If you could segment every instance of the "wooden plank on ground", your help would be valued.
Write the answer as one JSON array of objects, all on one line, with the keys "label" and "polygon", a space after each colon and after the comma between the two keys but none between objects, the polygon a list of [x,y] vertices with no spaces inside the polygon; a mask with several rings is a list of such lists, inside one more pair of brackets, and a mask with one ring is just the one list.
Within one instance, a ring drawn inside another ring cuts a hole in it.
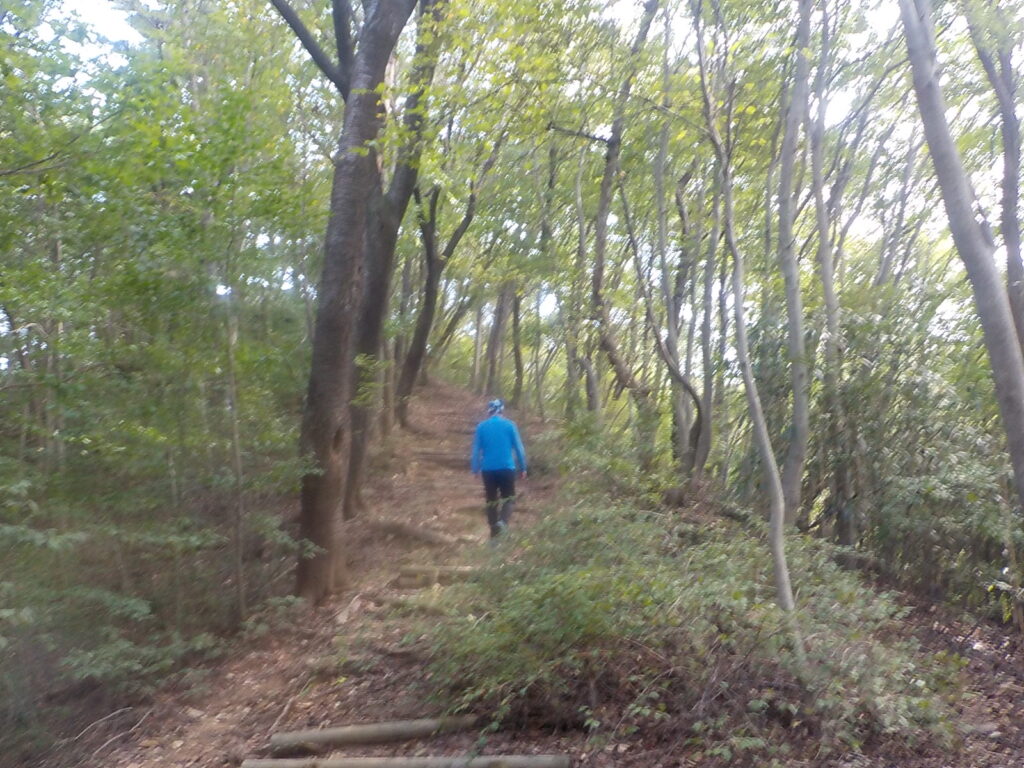
[{"label": "wooden plank on ground", "polygon": [[469,729],[478,722],[478,718],[472,715],[451,717],[394,721],[347,725],[278,733],[272,734],[270,742],[272,751],[277,754],[297,751],[318,752],[327,748],[350,745],[382,744],[429,737],[441,733]]},{"label": "wooden plank on ground", "polygon": [[490,756],[466,757],[451,756],[443,757],[361,757],[278,759],[250,759],[243,761],[241,768],[571,768],[571,758],[566,755],[494,755]]}]

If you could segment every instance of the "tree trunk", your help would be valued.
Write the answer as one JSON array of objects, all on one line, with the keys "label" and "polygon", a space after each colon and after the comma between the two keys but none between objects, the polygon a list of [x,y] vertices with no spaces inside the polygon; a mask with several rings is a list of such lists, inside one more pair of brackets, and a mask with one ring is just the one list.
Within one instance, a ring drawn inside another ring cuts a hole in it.
[{"label": "tree trunk", "polygon": [[513,284],[507,281],[503,285],[495,306],[494,315],[488,340],[486,357],[487,371],[485,382],[485,393],[490,397],[500,397],[502,393],[502,385],[501,366],[506,322],[510,312],[514,290]]},{"label": "tree trunk", "polygon": [[643,470],[649,469],[653,458],[654,433],[656,408],[650,388],[636,378],[618,348],[603,293],[608,224],[614,186],[619,176],[622,138],[625,125],[625,111],[636,74],[636,59],[643,48],[658,6],[658,0],[647,0],[636,36],[631,47],[629,68],[618,92],[605,158],[594,225],[593,267],[591,285],[591,318],[598,331],[599,346],[608,358],[619,386],[629,391],[635,403],[638,421],[643,431],[638,440],[639,456]]},{"label": "tree trunk", "polygon": [[475,316],[474,327],[474,346],[471,377],[471,390],[479,395],[481,391],[481,366],[483,329],[483,303],[477,307]]},{"label": "tree trunk", "polygon": [[323,270],[317,292],[318,302],[313,339],[312,360],[299,446],[314,468],[303,477],[298,537],[316,549],[302,551],[297,568],[297,594],[318,604],[335,588],[338,577],[343,577],[344,555],[335,535],[335,519],[342,501],[351,434],[349,403],[354,393],[353,367],[356,336],[355,320],[361,305],[366,236],[370,221],[368,195],[379,186],[379,169],[374,144],[383,123],[379,92],[390,56],[416,2],[412,0],[373,5],[362,26],[359,49],[351,73],[351,86],[334,166]]},{"label": "tree trunk", "polygon": [[351,519],[362,505],[361,496],[363,473],[374,412],[378,399],[375,392],[378,378],[379,355],[385,319],[387,315],[399,228],[415,189],[422,147],[425,112],[425,91],[433,79],[438,53],[438,23],[442,3],[438,0],[422,0],[422,13],[419,21],[410,90],[404,106],[403,130],[406,138],[399,150],[394,173],[386,193],[382,190],[379,172],[372,193],[368,222],[364,235],[365,283],[356,342],[356,390],[350,402],[351,418],[351,444],[343,509],[344,519]]},{"label": "tree trunk", "polygon": [[[756,448],[761,460],[765,491],[768,495],[770,528],[769,539],[778,604],[783,610],[792,615],[795,605],[785,553],[784,524],[784,499],[781,480],[751,363],[744,306],[744,261],[735,237],[731,156],[731,144],[726,144],[719,133],[717,110],[713,105],[708,78],[702,19],[695,8],[694,26],[697,37],[697,51],[705,122],[718,164],[723,200],[723,224],[726,243],[733,260],[733,295],[737,358],[740,366]],[[803,642],[794,618],[791,630],[797,655],[803,657]],[[725,112],[727,121],[732,120],[733,96],[731,88],[726,94]],[[729,44],[727,36],[725,37],[722,55],[728,56]],[[732,126],[727,122],[726,135],[732,137]]]},{"label": "tree trunk", "polygon": [[425,281],[423,294],[414,332],[401,371],[396,390],[398,421],[404,427],[408,428],[408,402],[420,371],[426,352],[427,344],[435,315],[443,266],[436,257],[426,257]]},{"label": "tree trunk", "polygon": [[[247,617],[246,586],[243,562],[244,530],[246,514],[244,502],[244,479],[238,409],[238,395],[235,368],[235,355],[238,333],[238,321],[233,306],[228,307],[228,312],[225,357],[228,397],[228,407],[231,427],[232,463],[235,496],[232,517],[232,551],[236,617],[237,623],[241,624]],[[230,298],[232,306],[236,297],[233,290]]]},{"label": "tree trunk", "polygon": [[720,235],[720,191],[716,184],[712,198],[712,226],[709,240],[704,274],[702,304],[703,310],[700,341],[703,373],[703,388],[701,402],[703,422],[696,445],[694,468],[694,474],[698,479],[702,476],[709,457],[712,443],[713,414],[715,410],[715,382],[714,361],[712,351],[712,321],[714,313],[714,284],[717,248]]},{"label": "tree trunk", "polygon": [[808,67],[806,52],[810,27],[810,0],[799,0],[799,18],[794,49],[795,69],[793,85],[788,97],[784,96],[785,125],[779,167],[779,235],[778,250],[780,267],[784,278],[787,313],[788,351],[793,404],[792,427],[781,478],[784,496],[784,519],[787,526],[795,523],[799,511],[801,490],[809,433],[808,375],[804,335],[804,324],[799,272],[795,243],[794,225],[796,213],[796,193],[794,189],[794,174],[800,129],[807,109]]},{"label": "tree trunk", "polygon": [[[857,521],[849,497],[849,465],[853,456],[846,444],[846,421],[840,388],[841,384],[840,307],[835,288],[835,264],[829,212],[825,197],[824,141],[827,100],[825,91],[831,54],[828,12],[823,12],[821,49],[815,81],[816,113],[813,121],[808,113],[806,119],[811,148],[811,177],[818,237],[817,258],[824,299],[826,318],[824,384],[828,426],[827,438],[822,453],[822,469],[827,470],[830,486],[830,503],[837,521],[837,543],[853,547],[857,541]],[[838,209],[842,193],[837,183],[830,199],[831,205]]]},{"label": "tree trunk", "polygon": [[972,288],[994,379],[995,389],[1013,468],[1018,501],[1024,503],[1024,359],[1011,312],[1010,303],[994,260],[994,245],[976,218],[974,200],[965,170],[945,116],[945,106],[940,87],[930,10],[927,0],[899,0],[917,99],[926,138],[940,187],[955,246],[965,266]]},{"label": "tree trunk", "polygon": [[517,407],[521,405],[524,383],[524,367],[521,340],[521,301],[518,292],[513,295],[512,308],[513,354],[515,376],[511,403]]}]

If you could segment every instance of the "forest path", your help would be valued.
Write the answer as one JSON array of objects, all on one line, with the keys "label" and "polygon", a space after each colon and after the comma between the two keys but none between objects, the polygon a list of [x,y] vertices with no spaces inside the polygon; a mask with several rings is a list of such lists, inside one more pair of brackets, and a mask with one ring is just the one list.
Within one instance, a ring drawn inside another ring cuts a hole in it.
[{"label": "forest path", "polygon": [[[96,726],[71,749],[51,755],[45,767],[164,768],[238,766],[244,758],[268,757],[271,733],[332,725],[428,717],[442,714],[440,705],[426,697],[424,650],[417,640],[424,618],[395,607],[403,598],[423,591],[396,588],[395,577],[404,565],[460,565],[489,550],[479,482],[466,468],[473,425],[481,417],[482,399],[452,386],[437,383],[421,390],[411,406],[412,431],[395,430],[387,448],[373,461],[365,495],[366,513],[346,526],[354,584],[314,613],[299,606],[232,642],[223,661],[194,670],[192,686],[163,689],[149,701]],[[958,706],[961,722],[970,726],[960,747],[950,752],[910,747],[902,756],[814,755],[814,743],[799,744],[788,768],[1020,768],[1024,763],[1024,650],[1005,628],[960,620],[950,611],[926,604],[912,611],[908,627],[930,652],[958,653],[968,663],[963,672],[970,698]],[[375,756],[445,754],[568,754],[586,768],[672,768],[690,764],[682,733],[678,744],[646,744],[642,735],[595,749],[585,733],[544,730],[496,732],[482,740],[478,730],[385,746],[350,748],[337,754]],[[555,482],[534,477],[525,483],[512,526],[529,526],[553,500]],[[437,546],[400,534],[385,534],[375,522],[403,521],[443,535],[453,543]],[[542,426],[527,419],[520,422],[528,453]]]},{"label": "forest path", "polygon": [[[395,429],[382,453],[372,461],[365,493],[366,510],[359,519],[345,524],[353,585],[313,613],[299,607],[290,610],[286,621],[274,620],[233,644],[223,662],[198,671],[194,686],[161,691],[150,704],[119,720],[122,735],[77,764],[122,768],[166,768],[238,765],[242,758],[267,756],[270,733],[336,724],[434,716],[442,712],[438,703],[425,700],[424,667],[415,647],[404,642],[423,619],[394,608],[403,597],[417,591],[396,588],[394,579],[403,565],[457,565],[488,546],[480,483],[467,469],[473,426],[482,416],[482,399],[454,386],[436,383],[422,389],[411,405],[412,430]],[[530,737],[525,751],[521,734],[492,736],[482,753],[564,752],[566,738]],[[523,484],[512,527],[528,526],[553,492],[553,482],[529,479]],[[428,746],[431,754],[464,754],[474,748],[479,731],[434,737]],[[441,534],[451,543],[439,545],[380,529],[381,521],[398,521]],[[423,743],[414,742],[348,752],[363,755],[426,754]],[[528,421],[520,424],[527,448],[542,426]],[[123,733],[145,715],[145,719],[130,733]]]}]

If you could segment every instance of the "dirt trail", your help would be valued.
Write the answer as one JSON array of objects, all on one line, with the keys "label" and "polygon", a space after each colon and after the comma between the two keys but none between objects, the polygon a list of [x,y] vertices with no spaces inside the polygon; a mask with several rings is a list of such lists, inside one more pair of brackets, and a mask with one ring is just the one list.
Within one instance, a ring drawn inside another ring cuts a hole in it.
[{"label": "dirt trail", "polygon": [[[347,524],[344,532],[350,545],[353,586],[313,613],[296,609],[293,623],[274,622],[265,637],[242,639],[223,662],[206,671],[192,690],[170,690],[159,693],[152,703],[122,714],[105,733],[119,737],[77,758],[78,765],[102,765],[106,768],[158,768],[237,765],[242,758],[266,755],[271,731],[359,721],[428,716],[441,712],[438,704],[424,700],[421,663],[402,640],[412,624],[395,613],[393,601],[404,593],[392,585],[400,566],[412,564],[460,564],[471,551],[487,547],[487,527],[483,519],[480,482],[468,472],[468,454],[474,424],[481,416],[482,401],[460,389],[437,383],[426,388],[411,406],[412,431],[396,431],[385,451],[374,462],[365,495],[366,510],[361,519]],[[513,526],[529,526],[552,491],[548,481],[530,479],[521,484],[522,498],[516,509]],[[373,521],[399,520],[446,535],[456,543],[440,547],[402,535],[382,533]],[[437,754],[471,749],[479,735],[462,733],[433,740],[430,751]],[[383,749],[362,749],[354,754],[413,754],[423,746],[415,743]],[[540,425],[521,423],[527,450]]]},{"label": "dirt trail", "polygon": [[[396,589],[394,579],[402,565],[458,565],[487,548],[480,487],[467,468],[469,442],[483,402],[460,389],[434,384],[418,395],[411,408],[414,431],[397,431],[385,452],[375,460],[365,496],[367,512],[344,530],[352,556],[353,587],[315,612],[296,607],[289,622],[276,621],[264,636],[238,639],[223,662],[201,671],[193,688],[164,690],[148,704],[117,714],[59,756],[44,763],[47,767],[162,768],[238,765],[243,758],[267,756],[271,732],[347,723],[425,717],[441,714],[440,704],[427,699],[422,649],[408,642],[422,619],[395,610],[395,601],[411,590]],[[960,709],[961,721],[970,725],[961,748],[949,754],[932,749],[910,749],[898,755],[812,757],[815,745],[807,743],[804,759],[791,759],[791,768],[1020,768],[1024,763],[1024,671],[1020,646],[1000,628],[983,624],[966,626],[926,605],[908,619],[927,650],[958,653],[969,662],[964,671],[971,697]],[[677,743],[646,743],[643,734],[594,750],[582,732],[518,731],[492,733],[485,738],[476,732],[447,734],[422,742],[350,749],[348,755],[563,753],[586,768],[669,768],[702,764],[688,759],[684,732]],[[529,526],[553,499],[552,481],[534,478],[524,484],[513,527]],[[404,535],[385,535],[373,522],[399,520],[446,535],[453,543],[437,546]],[[542,425],[520,422],[528,450]]]}]

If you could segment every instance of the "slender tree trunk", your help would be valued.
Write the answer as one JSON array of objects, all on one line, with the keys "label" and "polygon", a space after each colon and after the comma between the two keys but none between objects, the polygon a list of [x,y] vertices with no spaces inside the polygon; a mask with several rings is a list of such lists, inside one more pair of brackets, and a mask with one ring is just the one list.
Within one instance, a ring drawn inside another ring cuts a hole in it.
[{"label": "slender tree trunk", "polygon": [[487,346],[487,370],[485,388],[486,394],[491,397],[502,397],[502,386],[501,365],[506,323],[510,313],[514,290],[513,284],[507,281],[503,285],[495,305],[495,309]]},{"label": "slender tree trunk", "polygon": [[442,271],[442,265],[436,256],[426,262],[424,289],[415,328],[408,352],[402,366],[396,393],[397,401],[397,412],[399,423],[404,427],[408,427],[408,402],[426,354],[427,341],[434,321]]},{"label": "slender tree trunk", "polygon": [[474,347],[471,377],[471,388],[475,393],[480,394],[482,388],[481,375],[482,337],[483,339],[483,304],[481,303],[477,308],[475,316],[474,329]]},{"label": "slender tree trunk", "polygon": [[[825,385],[825,399],[828,409],[828,438],[822,450],[822,469],[827,471],[831,488],[830,496],[837,522],[837,540],[840,545],[854,546],[857,541],[856,515],[849,499],[848,467],[853,454],[846,446],[846,422],[841,392],[841,346],[840,307],[836,292],[834,271],[836,260],[833,250],[829,209],[825,197],[824,139],[827,98],[825,91],[831,54],[829,20],[826,10],[823,14],[821,51],[815,80],[816,114],[814,119],[807,115],[807,128],[811,149],[811,177],[818,237],[817,258],[824,299],[826,320],[824,381]],[[834,189],[831,201],[833,207],[839,207],[841,191]]]},{"label": "slender tree trunk", "polygon": [[1024,363],[1008,297],[994,260],[994,245],[976,218],[973,195],[958,151],[945,116],[945,106],[940,87],[929,2],[925,0],[899,0],[917,99],[926,138],[940,187],[955,246],[964,264],[971,284],[992,370],[996,395],[1008,444],[1018,500],[1024,503]]},{"label": "slender tree trunk", "polygon": [[599,345],[610,363],[619,386],[629,391],[635,403],[638,423],[645,432],[640,435],[638,442],[638,456],[643,470],[649,469],[653,460],[654,431],[657,421],[657,407],[649,387],[635,377],[621,354],[616,341],[604,296],[604,278],[608,223],[614,187],[619,175],[622,138],[625,125],[625,111],[636,74],[636,60],[644,45],[658,7],[658,0],[647,0],[637,33],[631,48],[629,68],[618,92],[605,158],[594,225],[593,265],[591,287],[591,316],[598,333]]},{"label": "slender tree trunk", "polygon": [[514,383],[511,403],[518,408],[522,403],[522,397],[524,385],[524,368],[521,333],[521,301],[518,292],[513,294],[512,307],[512,325],[514,372]]},{"label": "slender tree trunk", "polygon": [[712,226],[709,239],[703,279],[702,316],[700,344],[701,348],[703,389],[701,399],[703,415],[703,424],[697,440],[695,455],[694,474],[698,479],[702,476],[710,454],[713,436],[712,432],[716,395],[714,362],[712,350],[712,322],[714,314],[714,285],[716,257],[720,235],[720,191],[716,184],[712,197]]},{"label": "slender tree trunk", "polygon": [[[990,84],[997,98],[1003,154],[1001,197],[1000,231],[1006,250],[1007,261],[1008,295],[1018,337],[1024,345],[1024,264],[1021,253],[1021,229],[1018,209],[1020,194],[1021,144],[1021,129],[1017,113],[1018,101],[1017,88],[1019,76],[1014,67],[1015,50],[1019,45],[1022,31],[1014,26],[1003,7],[993,0],[966,3],[968,21],[974,46]],[[994,42],[995,50],[991,50],[986,44],[986,28]]]},{"label": "slender tree trunk", "polygon": [[396,418],[401,422],[401,417],[399,413],[400,403],[398,396],[398,383],[400,379],[401,371],[409,346],[408,322],[412,301],[411,258],[406,258],[403,263],[402,275],[400,285],[399,304],[398,309],[401,332],[395,337],[393,359],[394,365],[391,370],[394,389],[394,405]]},{"label": "slender tree trunk", "polygon": [[809,387],[804,336],[804,323],[799,271],[795,243],[794,225],[796,212],[796,196],[793,177],[796,164],[800,129],[807,109],[808,65],[806,50],[809,38],[811,0],[799,0],[799,17],[794,50],[795,70],[791,93],[783,97],[785,121],[779,169],[779,233],[778,254],[785,285],[787,317],[788,351],[793,405],[792,428],[781,476],[785,507],[784,522],[788,525],[795,523],[800,507],[800,496],[809,435]]},{"label": "slender tree trunk", "polygon": [[381,406],[379,414],[379,427],[380,437],[385,440],[392,432],[396,410],[395,403],[395,377],[393,373],[396,366],[396,361],[393,355],[395,347],[385,339],[382,343],[380,351],[381,368],[379,372],[379,378],[378,385],[381,391]]},{"label": "slender tree trunk", "polygon": [[[733,185],[731,159],[733,92],[726,92],[724,105],[726,132],[724,140],[719,131],[717,109],[713,104],[709,83],[702,21],[698,5],[694,7],[694,21],[705,122],[719,168],[723,202],[723,224],[726,243],[733,260],[733,287],[736,349],[756,445],[761,462],[764,479],[764,489],[768,496],[770,525],[769,538],[778,603],[783,610],[792,615],[795,605],[785,552],[784,525],[785,505],[781,480],[751,363],[744,306],[744,265],[742,253],[738,246],[734,229]],[[803,642],[794,618],[792,628],[794,646],[799,656],[803,656]],[[729,44],[728,37],[724,35],[722,56],[728,56]]]},{"label": "slender tree trunk", "polygon": [[[225,365],[227,378],[228,406],[231,428],[232,466],[235,488],[235,499],[232,522],[233,575],[234,575],[236,619],[239,625],[247,618],[246,586],[243,557],[246,512],[244,501],[244,479],[238,409],[238,391],[235,368],[235,357],[238,333],[238,322],[232,306],[229,310],[227,326],[227,341],[225,351]],[[235,297],[232,293],[231,302],[235,302]]]}]

